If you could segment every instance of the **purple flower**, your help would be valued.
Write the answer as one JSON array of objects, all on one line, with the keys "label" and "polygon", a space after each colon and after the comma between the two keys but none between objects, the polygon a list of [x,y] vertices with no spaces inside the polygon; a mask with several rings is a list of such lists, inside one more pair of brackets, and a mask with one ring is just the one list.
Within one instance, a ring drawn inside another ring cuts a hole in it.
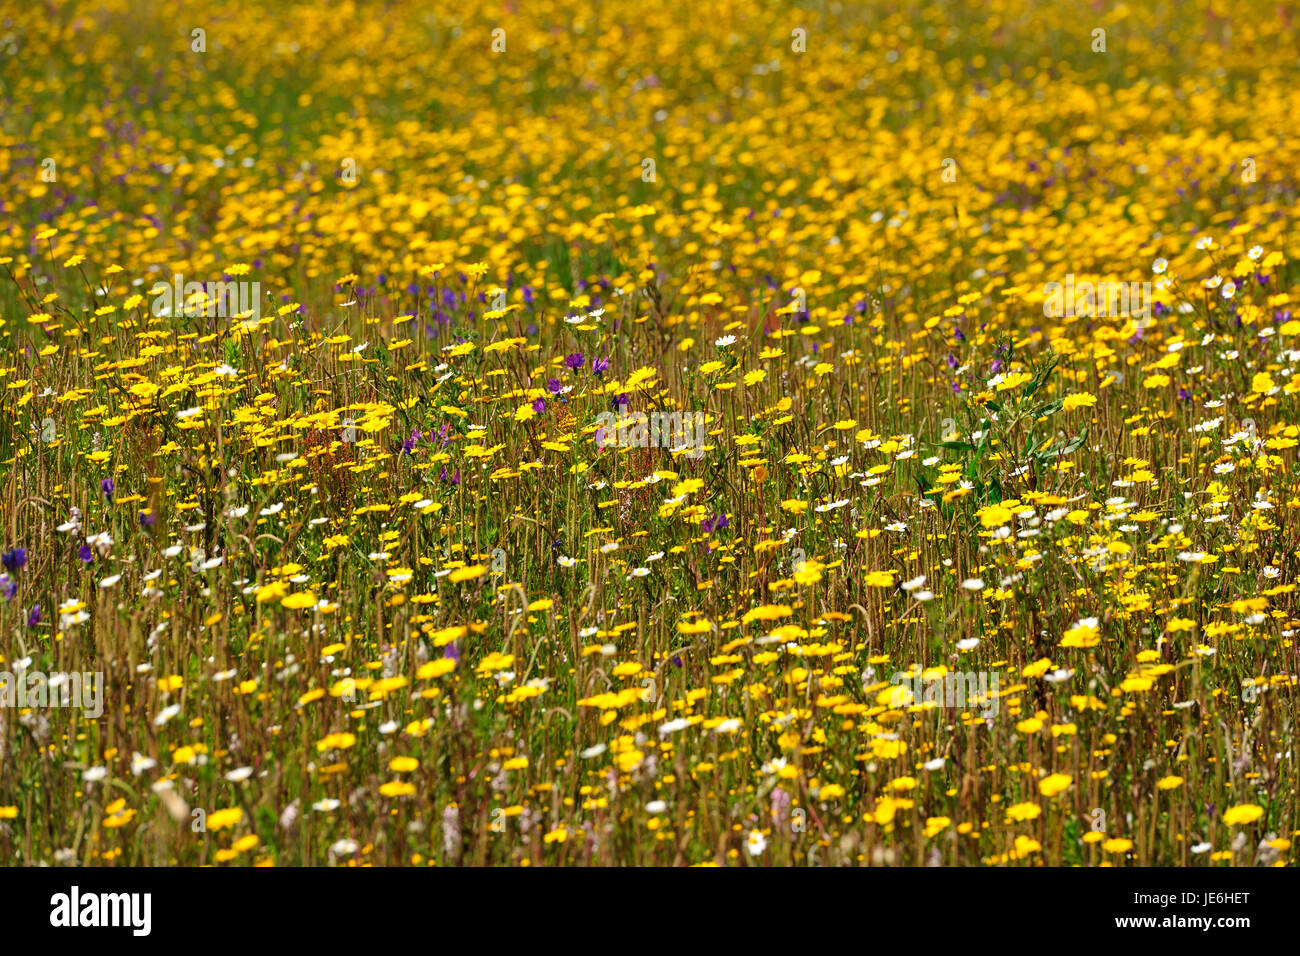
[{"label": "purple flower", "polygon": [[78,552],[80,560],[86,563],[90,563],[93,559],[93,553],[88,543],[83,543]]},{"label": "purple flower", "polygon": [[461,481],[459,469],[457,469],[450,476],[445,466],[441,469],[439,477],[441,481],[454,485],[459,485]]},{"label": "purple flower", "polygon": [[627,393],[620,393],[611,400],[611,408],[617,412],[622,408],[627,408],[630,404],[630,399]]},{"label": "purple flower", "polygon": [[601,374],[609,370],[610,364],[608,357],[602,357],[593,360],[592,369],[595,374]]},{"label": "purple flower", "polygon": [[547,390],[553,395],[559,395],[563,387],[559,379],[552,378],[548,380],[546,386]]},{"label": "purple flower", "polygon": [[954,369],[958,367],[958,361],[954,355],[950,354],[947,357],[947,363],[950,369]]},{"label": "purple flower", "polygon": [[0,574],[0,591],[6,599],[10,600],[17,594],[17,583],[7,574]]},{"label": "purple flower", "polygon": [[1182,401],[1187,401],[1192,397],[1192,393],[1185,387],[1179,387],[1177,394],[1178,399]]},{"label": "purple flower", "polygon": [[27,564],[28,556],[26,548],[18,547],[4,553],[0,560],[5,568],[11,573],[15,573]]},{"label": "purple flower", "polygon": [[570,369],[575,371],[583,367],[585,361],[585,357],[583,353],[579,352],[567,356],[563,364]]},{"label": "purple flower", "polygon": [[101,490],[110,501],[111,501],[115,488],[115,483],[111,477],[102,479],[100,483]]},{"label": "purple flower", "polygon": [[703,530],[707,533],[711,534],[724,529],[728,526],[728,520],[726,514],[719,514],[705,521],[703,525]]},{"label": "purple flower", "polygon": [[32,608],[28,615],[28,627],[36,627],[40,622],[42,618],[41,605],[36,603]]},{"label": "purple flower", "polygon": [[156,515],[151,512],[153,511],[139,511],[139,519],[140,525],[144,528],[152,528],[156,522]]},{"label": "purple flower", "polygon": [[454,641],[445,646],[444,651],[444,658],[448,658],[456,661],[460,661],[460,653],[457,649]]},{"label": "purple flower", "polygon": [[537,414],[542,414],[545,410],[545,401],[540,397],[539,397],[533,401],[532,406],[533,411]]}]

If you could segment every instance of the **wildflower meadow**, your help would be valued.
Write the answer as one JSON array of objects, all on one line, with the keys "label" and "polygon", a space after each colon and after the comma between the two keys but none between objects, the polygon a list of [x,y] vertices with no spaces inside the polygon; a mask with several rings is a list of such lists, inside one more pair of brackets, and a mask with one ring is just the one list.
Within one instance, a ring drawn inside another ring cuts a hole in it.
[{"label": "wildflower meadow", "polygon": [[351,2],[0,0],[0,863],[18,866],[1288,866],[1297,832],[1300,536],[1300,139],[1300,3],[1261,1],[952,0]]}]

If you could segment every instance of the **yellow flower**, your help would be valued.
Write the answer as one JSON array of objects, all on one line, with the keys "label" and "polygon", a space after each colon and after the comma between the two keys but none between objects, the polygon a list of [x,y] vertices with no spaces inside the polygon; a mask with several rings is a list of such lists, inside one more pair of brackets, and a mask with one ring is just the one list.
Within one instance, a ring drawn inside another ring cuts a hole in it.
[{"label": "yellow flower", "polygon": [[287,585],[281,581],[274,581],[257,589],[255,596],[257,603],[265,603],[283,597],[287,592]]},{"label": "yellow flower", "polygon": [[1244,825],[1254,822],[1263,816],[1265,810],[1258,805],[1250,804],[1240,804],[1226,810],[1223,815],[1224,823],[1231,826],[1236,825]]},{"label": "yellow flower", "polygon": [[1040,793],[1047,797],[1052,797],[1062,792],[1070,787],[1072,783],[1072,777],[1066,774],[1054,773],[1039,781]]},{"label": "yellow flower", "polygon": [[1028,678],[1035,677],[1040,677],[1048,671],[1052,669],[1052,661],[1048,658],[1042,658],[1037,661],[1022,668],[1022,677]]},{"label": "yellow flower", "polygon": [[314,607],[317,602],[316,596],[311,591],[305,591],[286,596],[281,601],[282,606],[291,609],[303,609]]},{"label": "yellow flower", "polygon": [[[477,669],[484,674],[509,668],[514,663],[514,655],[492,652],[481,660]],[[634,688],[638,696],[641,690]]]},{"label": "yellow flower", "polygon": [[207,829],[213,831],[221,830],[226,827],[236,825],[244,819],[244,812],[239,806],[215,811],[207,815],[206,820]]},{"label": "yellow flower", "polygon": [[751,609],[743,616],[742,623],[747,624],[755,620],[767,622],[791,616],[793,612],[789,606],[779,605],[765,605]]},{"label": "yellow flower", "polygon": [[449,580],[454,583],[458,583],[475,579],[481,577],[486,574],[488,570],[485,565],[476,565],[454,569],[449,576]]},{"label": "yellow flower", "polygon": [[880,759],[895,759],[904,755],[908,748],[906,742],[899,740],[890,740],[879,738],[874,738],[871,743],[872,752]]},{"label": "yellow flower", "polygon": [[926,837],[930,839],[951,825],[951,819],[947,817],[931,817],[926,820],[924,831]]},{"label": "yellow flower", "polygon": [[1007,808],[1007,814],[1013,821],[1022,822],[1035,819],[1042,814],[1041,807],[1032,802],[1023,802]]},{"label": "yellow flower", "polygon": [[1033,853],[1041,852],[1041,844],[1037,841],[1024,835],[1018,835],[1014,840],[1015,851],[1018,856],[1023,857]]},{"label": "yellow flower", "polygon": [[1012,519],[1013,515],[1011,510],[999,504],[985,506],[979,513],[982,526],[986,528],[994,528],[1003,526]]},{"label": "yellow flower", "polygon": [[456,659],[445,657],[429,661],[422,665],[416,672],[417,679],[432,679],[450,673],[456,668]]},{"label": "yellow flower", "polygon": [[879,825],[886,825],[892,821],[898,809],[899,803],[892,798],[885,796],[879,799],[872,815],[875,822]]},{"label": "yellow flower", "polygon": [[1089,618],[1078,622],[1066,631],[1061,642],[1061,646],[1068,647],[1087,648],[1097,646],[1100,642],[1099,629],[1097,619]]}]

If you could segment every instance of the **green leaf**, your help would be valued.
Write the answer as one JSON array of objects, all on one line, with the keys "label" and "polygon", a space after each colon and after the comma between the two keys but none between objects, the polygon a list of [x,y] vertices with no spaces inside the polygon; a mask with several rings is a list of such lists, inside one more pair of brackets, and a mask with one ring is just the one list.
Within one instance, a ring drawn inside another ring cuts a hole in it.
[{"label": "green leaf", "polygon": [[1080,448],[1086,440],[1087,430],[1086,427],[1080,434],[1071,439],[1062,447],[1056,450],[1055,454],[1058,457],[1072,453]]},{"label": "green leaf", "polygon": [[1046,382],[1049,377],[1060,361],[1059,356],[1052,356],[1046,363],[1037,370],[1034,377],[1030,383],[1025,386],[1024,395],[1027,398],[1032,397]]}]

